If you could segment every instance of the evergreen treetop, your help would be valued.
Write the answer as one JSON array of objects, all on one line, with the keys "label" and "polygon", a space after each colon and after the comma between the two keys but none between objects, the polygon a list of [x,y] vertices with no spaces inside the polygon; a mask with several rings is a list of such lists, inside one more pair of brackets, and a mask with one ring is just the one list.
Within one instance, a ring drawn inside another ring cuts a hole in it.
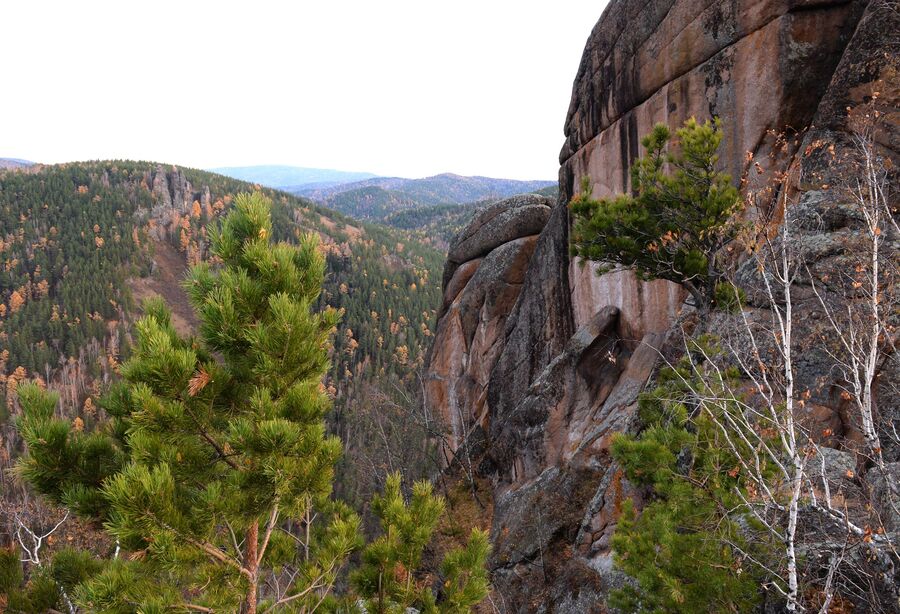
[{"label": "evergreen treetop", "polygon": [[[19,468],[26,480],[51,498],[98,517],[132,556],[114,563],[80,589],[79,600],[92,610],[130,611],[134,604],[153,609],[202,607],[255,612],[259,583],[264,571],[290,564],[299,569],[293,588],[279,599],[321,599],[321,588],[331,586],[344,559],[357,543],[358,518],[339,505],[329,502],[334,465],[340,453],[340,441],[325,433],[324,415],[330,404],[320,384],[328,366],[329,335],[339,320],[336,310],[314,311],[326,265],[313,235],[302,240],[299,246],[272,243],[268,200],[257,194],[238,196],[235,207],[212,238],[213,265],[197,265],[184,283],[201,321],[200,338],[184,339],[177,334],[163,305],[152,304],[137,325],[137,340],[133,355],[120,369],[125,383],[104,401],[116,423],[106,434],[72,432],[66,423],[52,418],[53,397],[25,386],[21,429],[31,451]],[[296,550],[284,546],[295,537],[281,528],[288,520],[303,528],[304,548]]]},{"label": "evergreen treetop", "polygon": [[723,273],[722,250],[736,238],[740,227],[734,218],[741,205],[740,197],[729,176],[718,171],[718,149],[723,136],[719,121],[699,123],[692,117],[677,131],[678,141],[677,153],[666,152],[672,136],[667,126],[659,123],[641,142],[647,154],[635,162],[631,171],[633,193],[598,200],[592,199],[589,177],[584,179],[581,193],[573,198],[570,205],[573,216],[573,254],[586,260],[601,263],[600,273],[619,267],[633,269],[641,280],[665,279],[682,285],[690,294],[697,308],[705,311],[715,302],[717,285],[721,283]]},{"label": "evergreen treetop", "polygon": [[447,553],[441,565],[445,581],[442,587],[443,598],[439,604],[432,591],[430,578],[420,572],[424,551],[431,541],[445,507],[444,500],[433,494],[431,484],[427,482],[416,482],[408,501],[404,499],[401,489],[401,475],[392,473],[387,479],[383,495],[374,497],[372,507],[381,524],[382,534],[366,547],[362,555],[362,565],[351,575],[351,580],[362,598],[367,612],[374,614],[406,612],[408,608],[415,608],[424,614],[461,614],[468,612],[482,600],[488,591],[487,571],[484,566],[489,550],[487,533],[477,529],[472,530],[467,545]]}]

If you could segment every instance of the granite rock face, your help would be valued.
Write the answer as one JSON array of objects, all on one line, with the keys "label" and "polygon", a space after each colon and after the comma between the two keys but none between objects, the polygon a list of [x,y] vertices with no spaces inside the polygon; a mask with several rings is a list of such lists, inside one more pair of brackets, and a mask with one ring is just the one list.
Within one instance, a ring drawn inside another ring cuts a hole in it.
[{"label": "granite rock face", "polygon": [[478,211],[472,221],[453,241],[445,268],[443,302],[430,358],[426,384],[426,394],[429,405],[435,409],[450,428],[448,458],[475,425],[486,426],[485,406],[488,380],[500,351],[505,346],[503,337],[507,320],[516,303],[541,231],[546,224],[553,203],[543,196],[523,195],[497,202]]},{"label": "granite rock face", "polygon": [[477,211],[470,223],[454,238],[449,248],[443,283],[447,285],[459,265],[474,259],[482,257],[503,244],[520,237],[539,234],[549,218],[552,203],[546,197],[530,194],[513,197],[493,203]]},{"label": "granite rock face", "polygon": [[[725,170],[738,179],[751,163],[760,163],[769,173],[790,163],[790,157],[770,163],[769,158],[776,138],[771,132],[809,126],[867,2],[846,0],[622,0],[612,2],[590,36],[577,75],[565,126],[566,141],[560,154],[560,193],[564,202],[573,196],[583,176],[589,176],[595,198],[629,190],[629,166],[641,153],[640,139],[659,121],[677,128],[686,118],[720,117],[726,130],[721,155]],[[573,262],[570,267],[574,314],[578,323],[590,317],[597,303],[608,297],[622,307],[627,328],[634,329],[636,338],[649,327],[664,327],[683,298],[668,282],[639,283],[627,275],[598,277]],[[770,174],[754,175],[751,180],[761,185]]]},{"label": "granite rock face", "polygon": [[[667,281],[641,282],[628,273],[597,274],[570,258],[568,202],[587,175],[595,198],[629,190],[629,166],[641,154],[639,140],[659,121],[675,128],[688,118],[721,118],[725,131],[720,162],[746,192],[763,186],[777,173],[790,170],[807,179],[787,186],[799,204],[794,213],[810,217],[804,248],[825,267],[837,267],[857,221],[833,194],[821,190],[838,174],[820,143],[835,143],[839,151],[852,147],[853,109],[878,99],[885,122],[875,139],[900,169],[900,90],[896,35],[900,28],[898,13],[884,12],[882,0],[612,0],[589,37],[574,84],[560,159],[560,198],[557,204],[500,204],[476,217],[452,244],[444,277],[445,298],[427,371],[428,403],[452,425],[451,447],[460,445],[470,432],[479,435],[477,471],[492,483],[494,551],[491,562],[497,607],[504,612],[606,612],[605,595],[624,580],[612,568],[610,538],[624,497],[640,498],[610,458],[611,436],[631,428],[638,396],[658,367],[659,358],[681,339],[672,325],[684,309],[685,292]],[[809,404],[805,420],[822,434],[820,442],[830,446],[853,431],[825,384]],[[810,336],[798,377],[811,383],[820,380],[828,369]],[[881,392],[883,410],[900,412],[892,389]],[[776,132],[791,134],[787,147],[777,149]],[[898,372],[896,359],[884,367],[886,375]]]}]

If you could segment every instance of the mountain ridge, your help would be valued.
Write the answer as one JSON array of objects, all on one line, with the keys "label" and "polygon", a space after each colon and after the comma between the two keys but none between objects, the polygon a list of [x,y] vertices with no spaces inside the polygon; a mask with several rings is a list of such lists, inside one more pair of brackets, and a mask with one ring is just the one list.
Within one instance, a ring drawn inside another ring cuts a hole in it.
[{"label": "mountain ridge", "polygon": [[292,186],[296,187],[311,184],[336,184],[345,183],[377,177],[374,173],[282,165],[251,165],[247,166],[229,166],[206,169],[207,171],[240,180],[262,185],[275,189],[281,189]]},{"label": "mountain ridge", "polygon": [[16,169],[27,168],[35,165],[36,163],[28,160],[16,158],[0,158],[0,169]]},{"label": "mountain ridge", "polygon": [[[466,176],[448,172],[421,178],[385,177],[375,177],[324,189],[306,188],[291,192],[324,203],[336,194],[367,187],[375,187],[403,192],[417,197],[422,204],[463,204],[492,197],[501,198],[520,193],[525,193],[555,185],[557,181],[543,180],[521,180],[498,178],[483,176]],[[427,199],[433,202],[423,202]]]}]

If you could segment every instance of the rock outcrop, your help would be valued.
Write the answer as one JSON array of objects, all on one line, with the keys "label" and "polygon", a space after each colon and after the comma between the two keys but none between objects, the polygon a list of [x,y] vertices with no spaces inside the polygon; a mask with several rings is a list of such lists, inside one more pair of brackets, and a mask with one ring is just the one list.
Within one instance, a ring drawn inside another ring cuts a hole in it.
[{"label": "rock outcrop", "polygon": [[154,197],[154,205],[148,210],[142,210],[140,214],[154,221],[152,233],[155,239],[161,240],[169,233],[173,232],[181,217],[190,213],[194,201],[199,201],[204,206],[210,203],[210,192],[208,186],[204,186],[203,190],[195,192],[191,183],[180,170],[174,167],[168,172],[161,166],[157,166],[155,172],[146,172],[143,180],[149,187]]},{"label": "rock outcrop", "polygon": [[[477,216],[452,245],[444,278],[445,297],[427,374],[428,403],[452,425],[451,449],[472,440],[477,472],[493,484],[492,569],[498,607],[505,612],[606,612],[605,595],[622,580],[612,568],[610,539],[623,496],[637,496],[609,456],[610,438],[632,424],[637,398],[673,338],[672,324],[684,307],[685,293],[669,281],[641,282],[625,272],[598,276],[570,258],[567,202],[587,175],[596,198],[630,189],[628,168],[640,154],[639,139],[658,121],[675,127],[691,116],[721,118],[725,131],[721,162],[734,178],[747,177],[743,190],[752,190],[789,168],[805,179],[788,186],[813,214],[833,221],[835,233],[845,228],[839,205],[814,191],[832,178],[820,142],[849,148],[853,108],[878,99],[887,122],[876,138],[888,157],[899,163],[897,16],[877,0],[612,0],[590,35],[575,81],[560,159],[560,199],[556,206],[499,204]],[[825,393],[810,401],[808,421],[833,431],[840,426],[840,410]],[[812,358],[806,368],[813,379],[824,367]],[[791,134],[786,147],[776,147],[777,133]]]},{"label": "rock outcrop", "polygon": [[478,211],[468,226],[451,243],[444,275],[444,291],[439,323],[432,348],[426,391],[429,404],[439,410],[444,422],[451,427],[447,451],[450,455],[462,441],[473,424],[486,425],[484,412],[488,380],[499,352],[504,346],[502,337],[508,317],[517,301],[539,234],[548,220],[553,202],[535,194],[505,199]]}]

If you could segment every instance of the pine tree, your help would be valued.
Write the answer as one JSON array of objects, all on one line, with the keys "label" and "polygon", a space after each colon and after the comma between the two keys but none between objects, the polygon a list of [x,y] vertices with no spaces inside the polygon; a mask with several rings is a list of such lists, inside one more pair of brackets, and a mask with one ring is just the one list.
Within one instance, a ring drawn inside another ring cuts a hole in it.
[{"label": "pine tree", "polygon": [[[642,431],[636,435],[618,434],[612,442],[613,455],[633,485],[643,489],[645,504],[638,516],[630,499],[626,500],[612,540],[615,564],[636,581],[613,594],[610,603],[624,612],[680,613],[750,612],[759,600],[761,580],[758,568],[746,558],[748,552],[757,560],[765,560],[768,547],[765,533],[754,530],[753,518],[740,504],[751,486],[739,470],[739,464],[713,418],[741,410],[723,393],[738,374],[720,370],[710,364],[696,365],[687,358],[675,366],[661,369],[657,387],[638,398]],[[701,339],[692,346],[698,355],[717,355],[713,339]]]},{"label": "pine tree", "polygon": [[51,575],[41,570],[30,577],[27,583],[23,583],[24,577],[19,551],[16,547],[7,548],[0,548],[0,611],[18,614],[23,614],[35,612],[45,612],[58,606],[60,599],[60,595],[58,587]]},{"label": "pine tree", "polygon": [[330,404],[320,382],[328,367],[329,336],[339,320],[336,310],[314,311],[326,266],[313,235],[296,246],[271,242],[270,202],[256,194],[238,196],[234,209],[210,239],[213,263],[195,266],[185,284],[201,323],[199,338],[181,339],[162,303],[150,305],[136,327],[137,339],[132,357],[120,368],[124,382],[102,401],[113,421],[104,432],[84,433],[53,417],[55,398],[31,386],[20,395],[24,413],[19,425],[30,451],[20,465],[20,474],[41,493],[101,522],[129,555],[119,557],[77,589],[76,598],[89,611],[136,612],[173,610],[257,612],[261,581],[288,565],[297,570],[292,583],[263,605],[322,603],[358,539],[358,518],[342,505],[329,501],[335,464],[340,452],[340,441],[325,434],[324,415]]},{"label": "pine tree", "polygon": [[76,585],[99,571],[101,564],[88,553],[68,548],[61,549],[53,558],[52,564],[47,566],[37,566],[32,569],[26,583],[20,549],[15,546],[10,547],[0,547],[0,611],[21,614],[65,610],[70,611],[67,593],[72,591]]},{"label": "pine tree", "polygon": [[374,614],[406,612],[409,607],[424,613],[460,614],[468,612],[486,596],[488,589],[487,574],[485,567],[489,546],[486,533],[478,529],[473,530],[465,547],[452,550],[446,554],[441,567],[444,578],[442,599],[438,603],[433,592],[429,576],[420,571],[424,550],[431,541],[445,506],[444,499],[433,494],[431,485],[424,481],[415,483],[409,501],[404,499],[401,489],[401,475],[392,473],[387,479],[383,495],[375,497],[371,508],[381,523],[382,535],[364,549],[361,567],[353,573],[351,580],[364,601],[365,611]]},{"label": "pine tree", "polygon": [[642,142],[647,155],[635,162],[631,170],[633,195],[624,194],[611,199],[592,199],[589,178],[585,178],[581,193],[571,200],[570,207],[574,216],[572,253],[588,261],[601,262],[600,272],[606,272],[615,267],[632,268],[641,280],[665,279],[682,285],[690,294],[697,308],[706,311],[716,300],[717,289],[722,294],[722,250],[736,238],[740,227],[734,218],[741,205],[740,197],[729,176],[717,170],[717,151],[723,136],[719,122],[699,124],[692,117],[678,131],[678,154],[665,152],[672,136],[667,126],[659,123]]}]

